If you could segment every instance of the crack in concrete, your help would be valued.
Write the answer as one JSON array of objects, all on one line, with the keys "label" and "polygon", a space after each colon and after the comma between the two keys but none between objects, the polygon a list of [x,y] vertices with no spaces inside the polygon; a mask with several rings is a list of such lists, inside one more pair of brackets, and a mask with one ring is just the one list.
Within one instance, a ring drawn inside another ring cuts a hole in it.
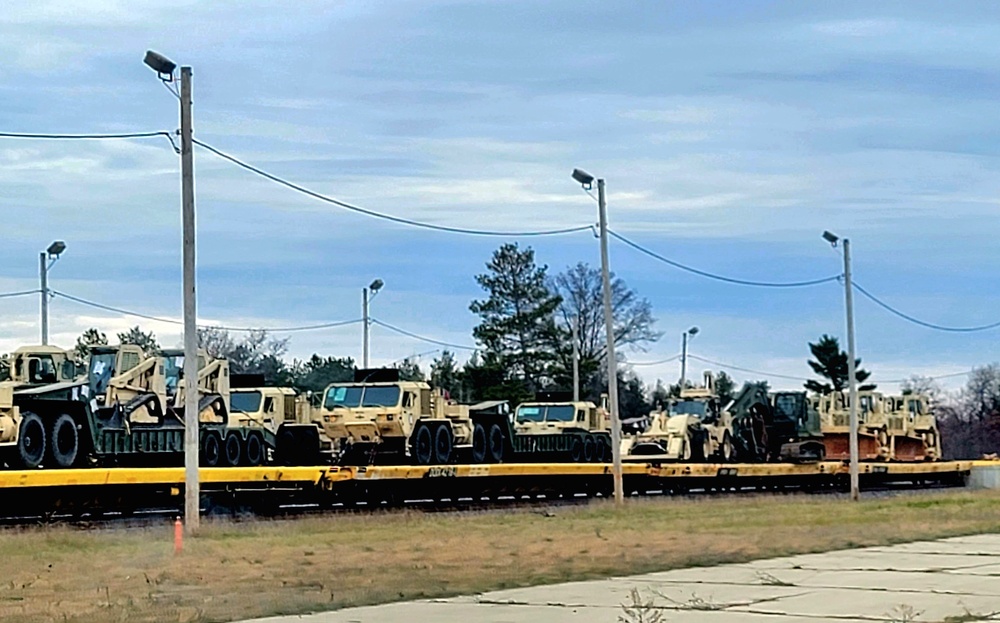
[{"label": "crack in concrete", "polygon": [[[637,577],[636,582],[668,584],[675,585],[731,586],[751,587],[758,588],[764,587],[785,588],[806,588],[812,590],[847,590],[863,592],[890,592],[921,594],[934,594],[960,596],[1000,597],[1000,592],[995,594],[987,593],[979,593],[933,589],[894,588],[880,587],[870,587],[831,585],[822,584],[812,585],[790,582],[784,585],[775,585],[763,583],[752,583],[703,580],[644,580]],[[975,577],[993,577],[986,575],[978,575]]]}]

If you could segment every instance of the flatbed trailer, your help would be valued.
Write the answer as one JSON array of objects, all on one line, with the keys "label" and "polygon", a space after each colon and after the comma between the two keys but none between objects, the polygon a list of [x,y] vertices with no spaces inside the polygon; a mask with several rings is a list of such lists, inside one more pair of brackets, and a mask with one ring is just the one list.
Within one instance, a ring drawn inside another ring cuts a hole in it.
[{"label": "flatbed trailer", "polygon": [[[200,468],[202,510],[272,514],[296,507],[340,508],[367,508],[431,502],[497,504],[512,500],[539,499],[553,500],[582,497],[609,497],[612,489],[611,464],[530,464],[337,467],[333,466]],[[39,518],[49,520],[129,516],[146,510],[177,514],[183,506],[184,468],[118,468],[0,471],[0,517],[12,520]],[[808,464],[623,464],[625,490],[628,495],[643,495],[786,490],[847,490],[849,478],[845,462],[826,461]],[[964,486],[975,462],[968,461],[946,462],[861,464],[860,482],[863,489],[897,486]]]}]

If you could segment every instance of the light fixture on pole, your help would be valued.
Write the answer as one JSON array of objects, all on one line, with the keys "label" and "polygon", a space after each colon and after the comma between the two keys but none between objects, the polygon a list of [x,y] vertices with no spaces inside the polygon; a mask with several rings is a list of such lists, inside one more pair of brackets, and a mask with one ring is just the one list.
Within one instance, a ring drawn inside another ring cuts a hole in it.
[{"label": "light fixture on pole", "polygon": [[49,336],[49,300],[50,292],[48,286],[48,271],[66,249],[66,244],[62,241],[53,241],[44,252],[40,253],[40,284],[41,306],[40,314],[41,340],[41,345],[47,345]]},{"label": "light fixture on pole", "polygon": [[[200,518],[199,446],[200,448],[198,373],[198,339],[196,321],[196,287],[195,222],[192,109],[192,71],[190,66],[182,66],[180,70],[180,142],[182,197],[182,283],[184,361],[183,366],[184,400],[185,528],[189,534],[199,528]],[[143,62],[156,72],[161,81],[168,85],[176,80],[175,71],[178,65],[154,51],[147,51]]]},{"label": "light fixture on pole", "polygon": [[[856,501],[860,498],[859,485],[858,402],[856,372],[855,337],[850,247],[849,239],[842,239],[844,267],[844,274],[846,317],[848,342],[848,375],[849,397],[849,448],[850,458],[849,463],[851,499]],[[836,249],[839,239],[837,235],[825,230],[821,236]]]},{"label": "light fixture on pole", "polygon": [[[614,341],[614,330],[609,263],[605,185],[605,179],[597,179],[598,195],[601,258],[602,266],[603,300],[606,337],[608,389],[611,415],[611,438],[613,465],[614,499],[617,506],[623,503],[624,495],[621,456],[621,427],[619,409],[617,378],[617,365]],[[571,176],[587,190],[591,188],[595,180],[593,176],[579,169],[574,169]]]},{"label": "light fixture on pole", "polygon": [[369,310],[370,302],[385,284],[381,279],[375,279],[367,288],[363,289],[363,365],[363,369],[368,369],[369,365],[370,341],[370,317]]},{"label": "light fixture on pole", "polygon": [[682,334],[682,346],[681,369],[681,374],[679,386],[681,390],[685,389],[687,366],[688,344],[689,338],[693,338],[699,331],[698,326],[694,326]]}]

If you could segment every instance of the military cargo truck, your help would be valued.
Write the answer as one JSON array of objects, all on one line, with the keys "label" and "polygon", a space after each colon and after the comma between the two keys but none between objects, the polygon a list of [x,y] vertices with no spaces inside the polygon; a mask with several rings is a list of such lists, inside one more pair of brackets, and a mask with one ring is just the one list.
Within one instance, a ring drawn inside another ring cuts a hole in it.
[{"label": "military cargo truck", "polygon": [[315,465],[331,462],[332,442],[322,432],[321,428],[312,418],[310,405],[306,396],[299,396],[294,389],[286,387],[268,387],[263,385],[263,378],[244,378],[258,375],[233,375],[232,381],[234,386],[231,390],[229,424],[235,428],[260,426],[268,430],[275,437],[275,446],[269,458],[271,462],[286,465]]}]

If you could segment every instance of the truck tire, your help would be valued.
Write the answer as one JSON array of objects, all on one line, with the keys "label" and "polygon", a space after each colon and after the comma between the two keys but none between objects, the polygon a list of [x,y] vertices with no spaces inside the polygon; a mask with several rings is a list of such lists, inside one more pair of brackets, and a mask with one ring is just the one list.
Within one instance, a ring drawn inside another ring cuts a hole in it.
[{"label": "truck tire", "polygon": [[430,465],[434,457],[433,439],[430,428],[425,424],[422,423],[417,425],[413,435],[412,454],[415,460],[418,465]]},{"label": "truck tire", "polygon": [[450,427],[446,425],[440,425],[435,432],[434,437],[434,456],[436,464],[447,464],[450,462],[453,448],[453,437]]},{"label": "truck tire", "polygon": [[582,462],[584,453],[583,442],[578,438],[573,440],[571,446],[570,455],[572,462],[577,463]]},{"label": "truck tire", "polygon": [[242,445],[238,433],[234,432],[230,432],[226,437],[223,446],[223,456],[225,465],[235,467],[241,465]]},{"label": "truck tire", "polygon": [[489,457],[487,434],[486,430],[482,424],[476,423],[473,428],[472,441],[472,463],[477,464],[486,463]]},{"label": "truck tire", "polygon": [[489,460],[494,463],[499,463],[503,462],[504,456],[504,437],[502,429],[498,424],[495,423],[490,425],[488,435]]},{"label": "truck tire", "polygon": [[48,456],[53,467],[68,468],[75,466],[79,454],[80,440],[76,422],[69,414],[61,414],[56,418],[51,427],[48,442]]},{"label": "truck tire", "polygon": [[218,436],[214,433],[207,433],[202,443],[200,464],[205,467],[218,467],[222,455],[221,442]]},{"label": "truck tire", "polygon": [[246,439],[245,450],[246,466],[256,467],[264,463],[264,445],[259,434],[254,433],[250,433]]},{"label": "truck tire", "polygon": [[596,446],[594,439],[588,435],[583,442],[583,462],[593,462],[595,458]]},{"label": "truck tire", "polygon": [[22,466],[27,469],[36,469],[42,464],[45,454],[45,449],[47,444],[45,427],[42,420],[37,414],[27,412],[23,414],[19,428],[17,449],[20,461]]}]

